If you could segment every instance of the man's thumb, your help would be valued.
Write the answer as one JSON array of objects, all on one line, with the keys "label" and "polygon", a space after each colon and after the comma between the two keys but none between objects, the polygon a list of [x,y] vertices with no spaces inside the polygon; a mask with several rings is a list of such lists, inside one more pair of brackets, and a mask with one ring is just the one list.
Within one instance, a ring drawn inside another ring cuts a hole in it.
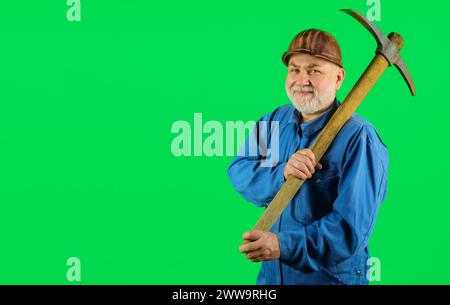
[{"label": "man's thumb", "polygon": [[256,230],[251,230],[244,233],[243,238],[245,240],[256,240],[260,238],[262,236],[263,232],[264,231]]}]

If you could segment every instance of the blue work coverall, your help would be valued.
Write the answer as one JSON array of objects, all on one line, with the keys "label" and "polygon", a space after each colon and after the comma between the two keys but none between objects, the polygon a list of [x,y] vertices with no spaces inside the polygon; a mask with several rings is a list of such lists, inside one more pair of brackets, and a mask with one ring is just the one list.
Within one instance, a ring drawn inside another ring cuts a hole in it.
[{"label": "blue work coverall", "polygon": [[[386,196],[387,188],[388,151],[373,126],[360,116],[355,113],[344,126],[320,161],[324,168],[315,172],[311,178],[307,180],[271,229],[278,237],[281,254],[280,259],[262,262],[256,284],[367,284],[368,257],[369,259],[368,242],[375,223],[380,204]],[[317,136],[340,105],[336,98],[332,105],[318,117],[305,123],[299,124],[301,114],[291,105],[284,105],[262,117],[247,139],[240,153],[233,160],[228,169],[228,175],[235,189],[248,201],[259,207],[267,207],[285,181],[283,171],[290,157],[297,151],[311,146]],[[274,133],[272,128],[277,121],[278,129],[279,160],[270,166],[261,166],[261,162],[268,160],[267,152],[260,151],[263,146],[274,151]],[[251,153],[250,144],[256,144],[257,151]],[[260,136],[266,132],[265,138]]]}]

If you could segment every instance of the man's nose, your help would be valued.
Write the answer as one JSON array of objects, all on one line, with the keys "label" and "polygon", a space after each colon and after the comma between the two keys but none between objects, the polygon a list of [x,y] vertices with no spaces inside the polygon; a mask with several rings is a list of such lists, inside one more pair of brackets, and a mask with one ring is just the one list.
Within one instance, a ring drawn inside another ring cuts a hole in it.
[{"label": "man's nose", "polygon": [[304,86],[305,85],[311,85],[310,78],[307,72],[308,71],[302,71],[298,73],[297,73],[294,79],[295,84]]}]

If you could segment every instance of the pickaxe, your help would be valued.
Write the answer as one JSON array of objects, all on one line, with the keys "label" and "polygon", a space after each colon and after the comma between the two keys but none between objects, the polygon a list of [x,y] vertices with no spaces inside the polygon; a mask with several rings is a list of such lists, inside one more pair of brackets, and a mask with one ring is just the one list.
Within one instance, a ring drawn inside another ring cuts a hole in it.
[{"label": "pickaxe", "polygon": [[[360,78],[318,136],[310,148],[316,156],[316,163],[320,160],[340,130],[350,118],[364,98],[388,66],[395,65],[402,75],[408,85],[412,95],[415,95],[415,89],[413,81],[408,70],[399,53],[403,46],[403,39],[399,34],[392,32],[386,37],[375,25],[358,12],[348,9],[342,9],[340,10],[352,16],[368,30],[376,40],[378,45],[375,56]],[[254,229],[266,231],[271,228],[292,199],[302,186],[305,181],[290,175],[287,180],[271,202],[254,227]]]}]

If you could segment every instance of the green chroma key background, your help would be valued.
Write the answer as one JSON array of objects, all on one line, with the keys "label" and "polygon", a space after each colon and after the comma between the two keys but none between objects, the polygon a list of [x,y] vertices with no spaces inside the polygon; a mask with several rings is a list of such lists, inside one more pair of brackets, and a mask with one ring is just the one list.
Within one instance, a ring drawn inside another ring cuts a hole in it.
[{"label": "green chroma key background", "polygon": [[[171,125],[179,119],[193,123],[194,112],[202,112],[204,121],[254,121],[278,106],[289,102],[284,90],[285,68],[279,59],[293,37],[301,29],[316,27],[330,31],[340,41],[347,78],[337,97],[344,98],[373,57],[376,44],[368,32],[352,18],[340,12],[339,8],[352,8],[364,14],[369,8],[365,1],[257,1],[253,2],[233,1],[174,2],[83,0],[81,10],[81,22],[68,22],[66,1],[3,1],[0,5],[0,178],[0,283],[31,283],[66,284],[67,258],[74,256],[81,259],[81,283],[213,284],[253,284],[260,265],[249,263],[237,250],[243,232],[252,227],[262,212],[240,197],[233,189],[225,173],[232,157],[175,157],[171,152]],[[448,2],[435,0],[424,3],[383,0],[381,4],[381,22],[375,22],[385,34],[395,30],[405,38],[405,46],[401,53],[415,81],[418,96],[412,97],[396,68],[388,69],[357,111],[374,124],[388,147],[390,155],[389,192],[380,212],[370,244],[372,255],[381,259],[381,284],[450,283],[450,252],[448,181],[449,166],[448,121],[450,102],[445,92],[450,68],[446,55],[450,53]]]}]

